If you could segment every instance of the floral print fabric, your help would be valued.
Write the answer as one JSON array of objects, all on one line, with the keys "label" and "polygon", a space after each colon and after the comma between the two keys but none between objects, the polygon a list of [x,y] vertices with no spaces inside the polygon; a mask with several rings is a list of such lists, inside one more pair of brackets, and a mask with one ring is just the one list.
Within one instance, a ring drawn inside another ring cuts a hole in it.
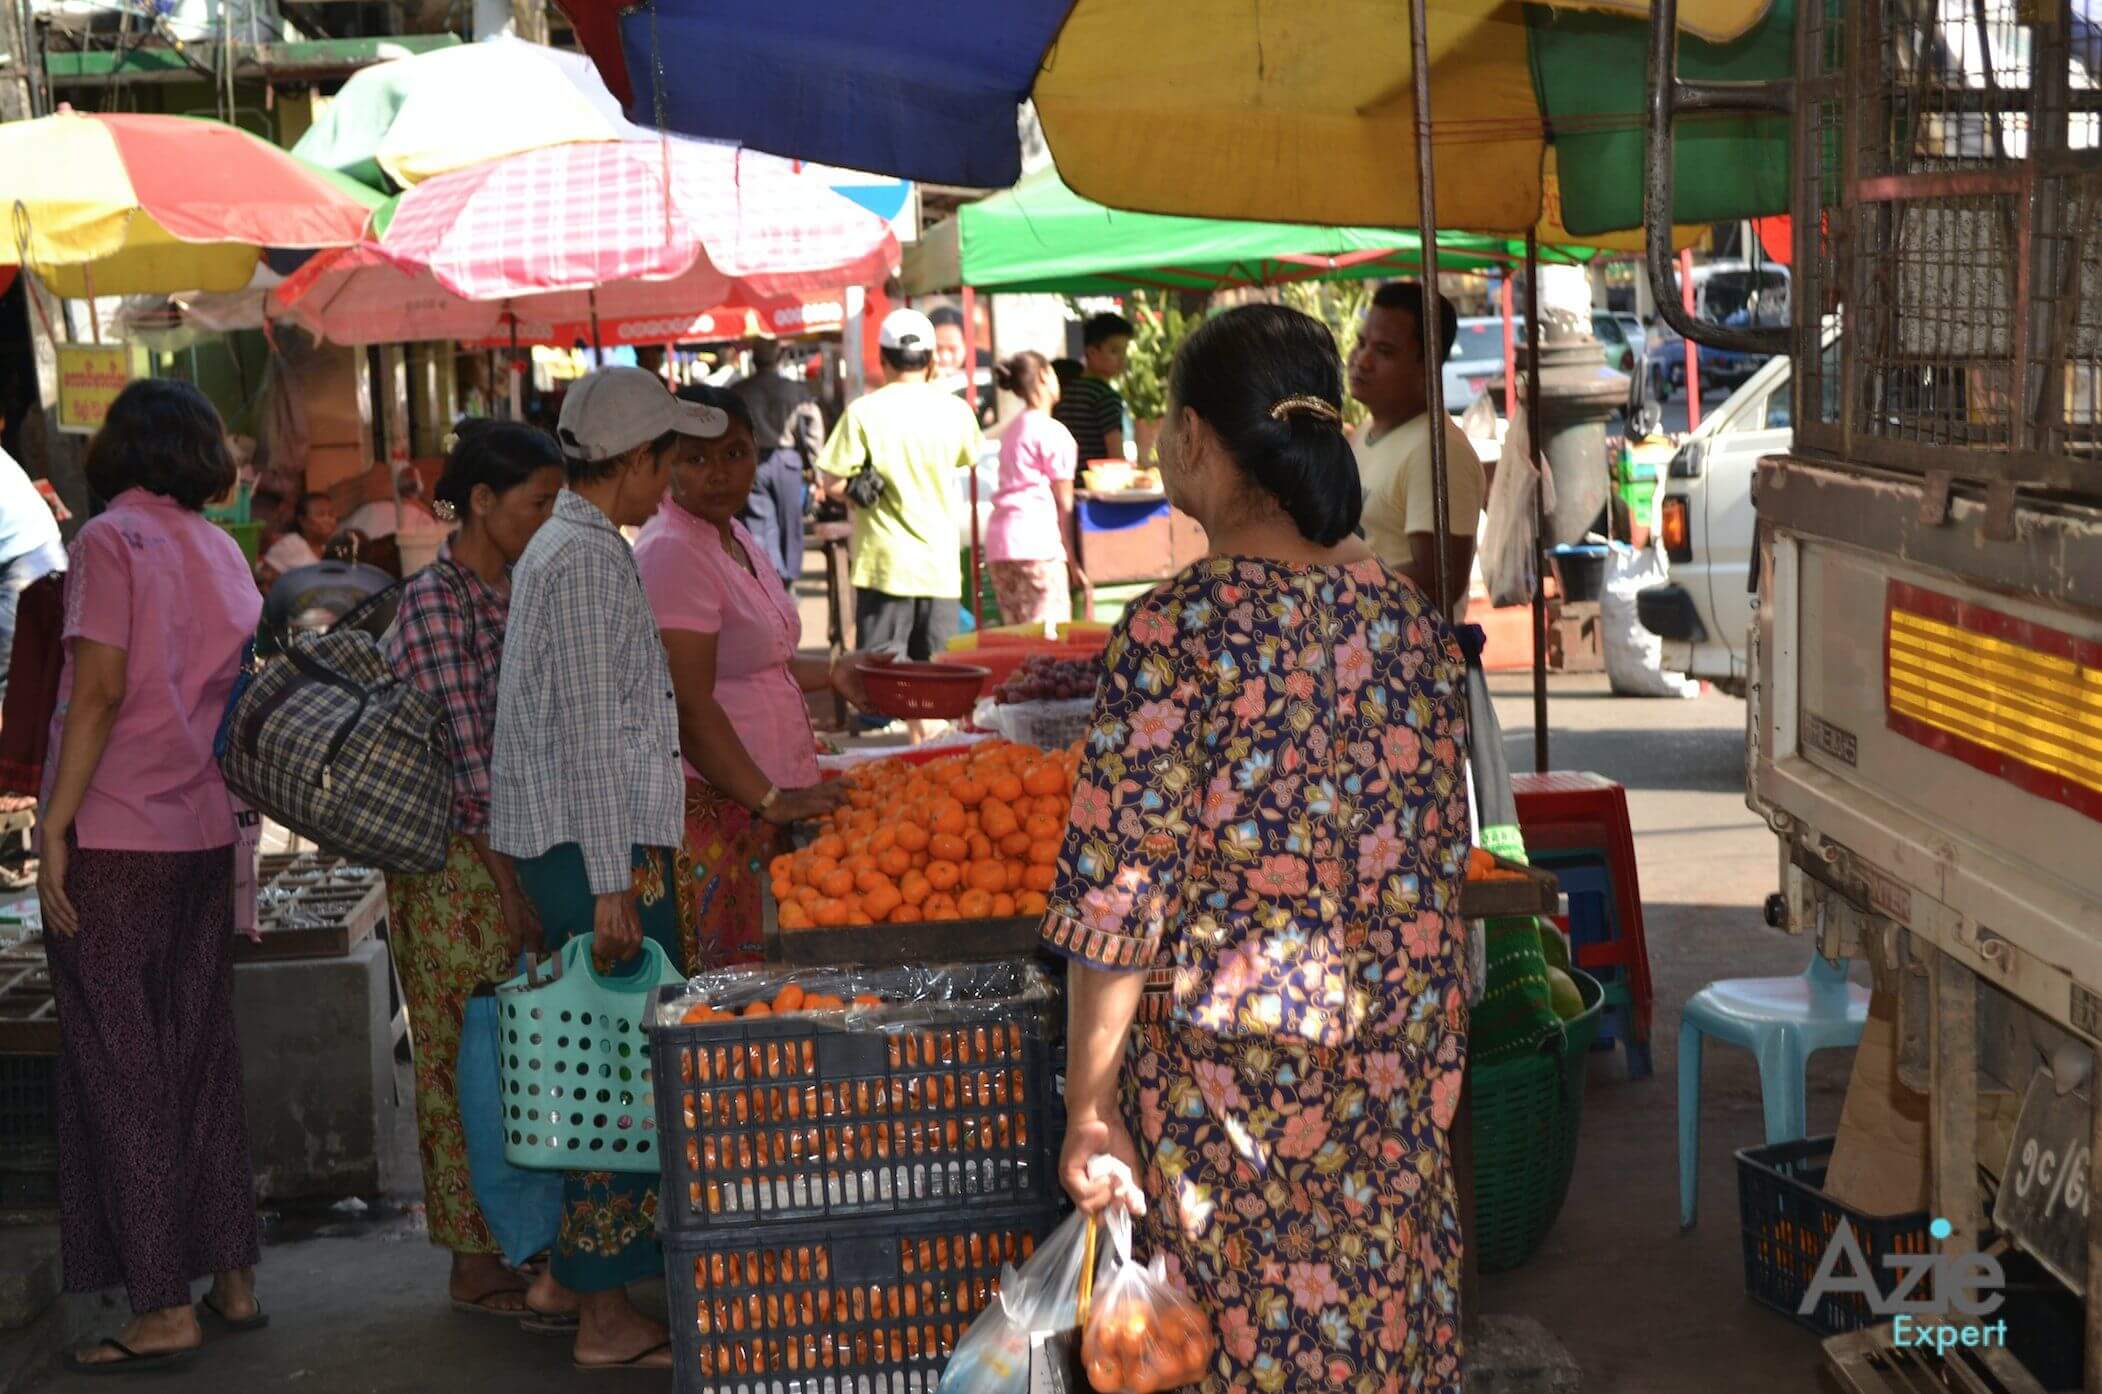
[{"label": "floral print fabric", "polygon": [[675,855],[676,892],[683,960],[689,972],[703,972],[733,965],[760,962],[764,952],[763,897],[767,865],[787,844],[782,830],[760,819],[704,781],[687,780],[685,838]]},{"label": "floral print fabric", "polygon": [[1136,604],[1112,638],[1044,934],[1052,949],[1100,970],[1153,970],[1124,1078],[1124,1112],[1159,1204],[1148,1234],[1221,1327],[1223,1353],[1206,1390],[1274,1390],[1322,1385],[1381,1392],[1458,1389],[1460,1244],[1445,1144],[1465,1064],[1467,942],[1457,908],[1467,846],[1464,665],[1450,630],[1417,588],[1374,561],[1332,568],[1217,557],[1201,562]]},{"label": "floral print fabric", "polygon": [[508,942],[497,887],[469,838],[454,834],[445,867],[429,874],[389,876],[387,885],[392,942],[415,1046],[416,1114],[430,1242],[462,1254],[499,1252],[472,1189],[457,1088],[456,1067],[467,1001],[480,982],[503,982],[512,975],[515,955]]}]

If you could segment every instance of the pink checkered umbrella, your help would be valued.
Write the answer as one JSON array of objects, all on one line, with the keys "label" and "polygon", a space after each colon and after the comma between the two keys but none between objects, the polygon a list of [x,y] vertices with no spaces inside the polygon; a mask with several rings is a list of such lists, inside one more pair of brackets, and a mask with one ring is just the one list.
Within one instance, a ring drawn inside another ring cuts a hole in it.
[{"label": "pink checkered umbrella", "polygon": [[316,257],[272,294],[273,311],[336,343],[365,343],[434,338],[485,339],[500,336],[510,316],[576,322],[591,315],[703,313],[730,301],[757,303],[883,282],[898,263],[897,243],[886,221],[794,170],[786,160],[715,143],[672,139],[563,145],[536,150],[431,178],[399,196],[378,240]]}]

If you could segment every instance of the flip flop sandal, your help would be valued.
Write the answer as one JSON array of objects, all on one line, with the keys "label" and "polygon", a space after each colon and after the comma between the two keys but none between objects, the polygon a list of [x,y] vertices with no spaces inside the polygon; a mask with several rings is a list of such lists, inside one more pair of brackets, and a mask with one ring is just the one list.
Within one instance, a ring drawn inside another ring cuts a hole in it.
[{"label": "flip flop sandal", "polygon": [[528,1306],[518,1323],[522,1331],[536,1335],[562,1337],[574,1337],[579,1328],[579,1316],[575,1313],[544,1313]]},{"label": "flip flop sandal", "polygon": [[107,1349],[118,1353],[120,1359],[105,1361],[82,1360],[76,1352],[69,1350],[64,1354],[63,1363],[70,1373],[98,1376],[172,1369],[188,1363],[196,1354],[195,1348],[163,1352],[139,1353],[114,1338],[103,1338],[95,1349]]},{"label": "flip flop sandal", "polygon": [[229,1316],[207,1293],[200,1301],[200,1305],[207,1316],[214,1321],[229,1334],[241,1334],[264,1329],[269,1325],[270,1317],[258,1304],[256,1310],[247,1317],[237,1319]]},{"label": "flip flop sandal", "polygon": [[592,1363],[572,1362],[577,1371],[586,1373],[651,1368],[659,1368],[645,1366],[641,1363],[659,1352],[670,1350],[672,1342],[667,1339],[624,1360]]},{"label": "flip flop sandal", "polygon": [[[531,1309],[525,1305],[527,1289],[523,1287],[500,1286],[490,1289],[473,1300],[452,1298],[451,1305],[455,1311],[473,1315],[493,1317],[509,1321],[516,1321]],[[517,1295],[520,1304],[516,1307],[502,1308],[488,1305],[492,1299],[509,1295]]]}]

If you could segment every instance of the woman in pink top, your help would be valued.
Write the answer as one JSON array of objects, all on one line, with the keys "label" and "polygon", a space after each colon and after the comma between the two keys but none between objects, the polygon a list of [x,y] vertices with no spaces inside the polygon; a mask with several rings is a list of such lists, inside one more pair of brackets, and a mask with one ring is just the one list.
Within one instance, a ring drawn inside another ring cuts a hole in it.
[{"label": "woman in pink top", "polygon": [[1002,433],[999,472],[985,552],[1003,621],[1061,623],[1072,618],[1071,591],[1087,584],[1076,563],[1073,485],[1078,453],[1074,435],[1050,413],[1061,397],[1058,379],[1048,360],[1039,353],[1024,350],[998,366],[995,377],[1000,387],[1023,399],[1027,410]]},{"label": "woman in pink top", "polygon": [[62,634],[66,647],[40,820],[42,855],[38,883],[60,1028],[58,1107],[62,1264],[68,1290],[88,1293],[122,1283],[136,1316],[120,1335],[67,1356],[73,1367],[183,1361],[202,1341],[190,1283],[211,1275],[204,1311],[234,1331],[263,1325],[252,1279],[260,1241],[231,1002],[236,817],[213,756],[214,737],[262,604],[239,547],[199,511],[236,479],[219,415],[195,388],[173,380],[138,380],[118,395],[85,459],[88,484],[110,506],[82,529],[71,547]]},{"label": "woman in pink top", "polygon": [[794,595],[783,589],[756,542],[736,518],[748,498],[759,459],[751,419],[743,399],[723,389],[696,385],[680,391],[685,399],[721,408],[731,419],[725,436],[700,442],[700,459],[673,467],[667,499],[636,541],[636,561],[669,658],[687,781],[685,839],[677,860],[677,886],[686,961],[698,970],[758,958],[761,946],[761,892],[768,862],[782,849],[784,828],[837,806],[844,790],[820,782],[805,694],[830,688],[859,706],[864,700],[854,655],[831,661],[798,655],[802,629]]}]

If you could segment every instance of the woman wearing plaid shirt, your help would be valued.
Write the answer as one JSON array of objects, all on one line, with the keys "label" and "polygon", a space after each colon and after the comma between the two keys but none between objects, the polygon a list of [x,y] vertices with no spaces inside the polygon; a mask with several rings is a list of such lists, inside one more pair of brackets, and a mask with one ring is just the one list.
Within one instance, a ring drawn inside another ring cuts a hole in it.
[{"label": "woman wearing plaid shirt", "polygon": [[[550,515],[563,480],[561,454],[551,437],[522,423],[475,422],[463,427],[435,491],[440,508],[459,525],[434,562],[405,585],[387,655],[396,673],[438,700],[448,717],[453,758],[452,842],[446,867],[430,874],[388,877],[390,920],[402,987],[415,1040],[417,1119],[430,1240],[452,1252],[449,1292],[456,1309],[515,1320],[526,1313],[526,1280],[507,1266],[473,1193],[454,1072],[467,1001],[479,983],[509,978],[520,948],[539,945],[540,924],[509,859],[489,846],[490,758],[510,589],[509,570]],[[548,1292],[539,1305],[550,1310],[574,1305],[574,1297]]]},{"label": "woman wearing plaid shirt", "polygon": [[[622,527],[642,525],[659,509],[672,465],[698,453],[698,438],[719,438],[729,426],[722,409],[678,401],[655,375],[620,366],[595,372],[570,388],[558,424],[568,483],[515,569],[492,759],[491,845],[517,859],[520,881],[539,914],[550,953],[585,935],[601,974],[635,958],[646,935],[679,964],[679,933],[669,865],[683,830],[684,796],[674,691],[658,630]],[[577,1172],[565,1174],[562,1221],[549,1268],[555,1280],[581,1296],[575,1360],[581,1368],[670,1367],[669,1333],[630,1304],[625,1285],[662,1273],[655,1179],[631,1173]]]}]

